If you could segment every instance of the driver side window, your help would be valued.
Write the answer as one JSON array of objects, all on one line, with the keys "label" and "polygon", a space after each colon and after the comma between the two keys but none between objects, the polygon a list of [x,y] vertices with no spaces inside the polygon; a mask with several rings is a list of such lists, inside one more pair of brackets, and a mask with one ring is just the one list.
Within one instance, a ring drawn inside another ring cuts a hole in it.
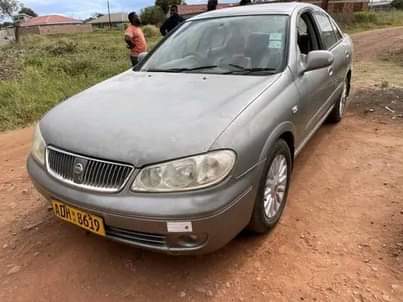
[{"label": "driver side window", "polygon": [[297,25],[297,41],[299,49],[302,54],[307,55],[311,51],[320,49],[319,48],[318,38],[313,25],[312,18],[309,13],[303,13],[299,18]]}]

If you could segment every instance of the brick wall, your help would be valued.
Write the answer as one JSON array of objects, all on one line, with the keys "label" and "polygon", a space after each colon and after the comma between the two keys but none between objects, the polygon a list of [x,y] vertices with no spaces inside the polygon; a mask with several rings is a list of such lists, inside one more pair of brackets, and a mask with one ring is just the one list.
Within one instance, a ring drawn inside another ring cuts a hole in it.
[{"label": "brick wall", "polygon": [[92,32],[92,28],[91,24],[62,24],[60,25],[48,25],[38,26],[24,27],[20,27],[20,33],[21,35],[32,34],[49,35],[54,34],[73,33],[77,33]]},{"label": "brick wall", "polygon": [[39,29],[39,27],[35,26],[33,27],[19,27],[19,29],[18,30],[20,35],[33,34],[40,34]]},{"label": "brick wall", "polygon": [[[348,14],[352,14],[353,12],[362,11],[367,11],[368,9],[368,5],[369,1],[367,0],[347,0],[343,1],[343,0],[339,1],[335,0],[337,1],[329,1],[328,6],[328,12],[336,14],[340,14],[343,13]],[[303,2],[306,2],[314,4],[320,6],[322,6],[322,1],[313,0],[306,0]]]},{"label": "brick wall", "polygon": [[42,35],[54,34],[67,33],[75,33],[92,32],[92,25],[90,24],[69,24],[65,25],[56,25],[40,26],[39,28],[41,36]]}]

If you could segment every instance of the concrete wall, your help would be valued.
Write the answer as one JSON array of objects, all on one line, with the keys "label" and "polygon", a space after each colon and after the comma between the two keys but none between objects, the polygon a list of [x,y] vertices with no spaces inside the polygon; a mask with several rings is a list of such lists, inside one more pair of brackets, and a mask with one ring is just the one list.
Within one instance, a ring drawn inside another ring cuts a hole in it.
[{"label": "concrete wall", "polygon": [[3,45],[7,44],[13,41],[15,41],[15,33],[14,28],[9,28],[5,29],[1,29],[0,32],[0,46]]},{"label": "concrete wall", "polygon": [[53,34],[76,33],[92,32],[92,26],[89,24],[63,24],[59,25],[48,25],[38,26],[24,27],[20,27],[20,33],[21,35],[32,34],[49,35]]}]

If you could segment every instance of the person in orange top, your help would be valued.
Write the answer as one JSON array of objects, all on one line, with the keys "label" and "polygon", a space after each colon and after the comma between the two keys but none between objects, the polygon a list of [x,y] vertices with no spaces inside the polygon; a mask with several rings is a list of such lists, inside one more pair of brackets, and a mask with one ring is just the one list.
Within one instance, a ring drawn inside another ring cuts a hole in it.
[{"label": "person in orange top", "polygon": [[142,53],[147,51],[147,43],[141,28],[141,22],[139,18],[135,12],[131,12],[128,16],[130,23],[125,33],[125,40],[130,50],[130,56],[133,67],[138,63],[138,56]]}]

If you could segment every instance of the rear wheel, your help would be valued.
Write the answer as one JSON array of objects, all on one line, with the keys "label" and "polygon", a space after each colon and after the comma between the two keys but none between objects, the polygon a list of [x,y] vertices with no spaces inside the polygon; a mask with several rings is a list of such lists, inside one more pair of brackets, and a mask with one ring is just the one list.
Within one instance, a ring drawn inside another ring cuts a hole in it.
[{"label": "rear wheel", "polygon": [[258,233],[263,233],[267,232],[277,224],[281,216],[286,203],[290,181],[292,163],[292,159],[290,149],[285,141],[280,138],[275,144],[269,152],[267,160],[267,164],[260,182],[258,195],[256,201],[254,210],[250,224],[249,229]]},{"label": "rear wheel", "polygon": [[345,112],[347,108],[348,102],[348,95],[349,87],[350,83],[347,77],[343,86],[343,90],[339,99],[335,105],[335,106],[330,114],[328,118],[328,121],[332,123],[337,123],[341,121]]}]

